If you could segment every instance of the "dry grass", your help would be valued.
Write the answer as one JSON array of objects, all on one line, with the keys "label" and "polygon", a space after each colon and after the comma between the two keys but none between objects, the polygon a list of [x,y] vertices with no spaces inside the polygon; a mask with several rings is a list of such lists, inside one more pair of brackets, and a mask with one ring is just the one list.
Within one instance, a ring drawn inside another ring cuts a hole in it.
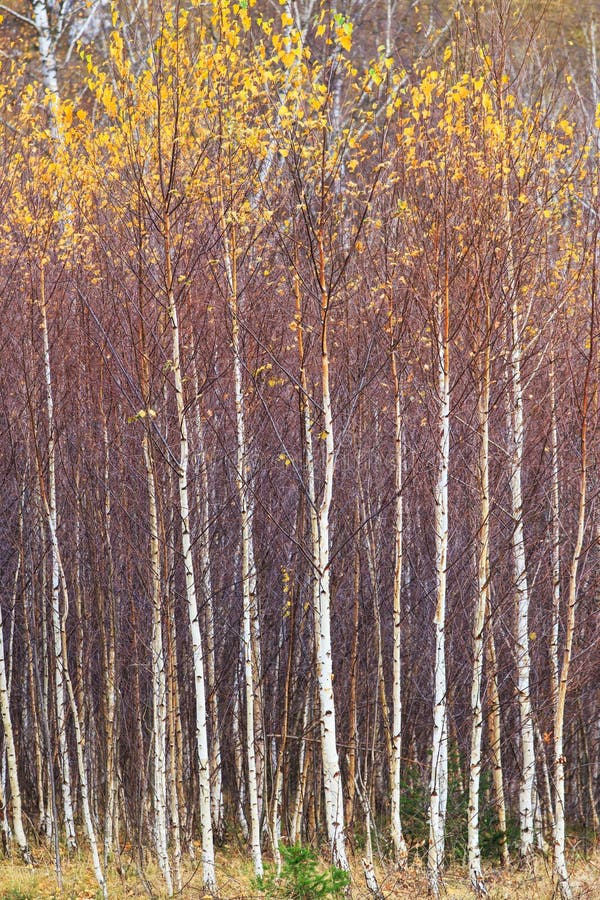
[{"label": "dry grass", "polygon": [[[59,893],[51,856],[46,850],[37,849],[35,869],[30,869],[9,860],[0,861],[0,900],[96,900],[98,893],[90,862],[84,853],[63,863],[63,890]],[[523,871],[515,867],[507,870],[487,869],[486,879],[490,900],[551,900],[555,897],[549,865],[544,859],[537,858],[534,871]],[[148,861],[142,878],[139,863],[125,852],[118,865],[112,865],[109,874],[110,898],[164,898],[161,881],[155,866]],[[225,900],[259,900],[260,895],[253,886],[252,872],[248,857],[239,850],[232,849],[218,855],[218,874],[221,896]],[[424,868],[416,861],[403,873],[378,870],[379,883],[384,897],[394,900],[419,900],[428,896]],[[575,896],[582,900],[600,900],[600,849],[585,858],[571,857],[572,881]],[[447,871],[444,884],[446,897],[461,900],[471,898],[466,871],[458,866]],[[203,897],[199,868],[187,863],[184,888],[180,896],[186,900],[199,900]],[[353,867],[354,886],[352,895],[355,900],[366,900],[370,897],[364,885],[358,858]]]}]

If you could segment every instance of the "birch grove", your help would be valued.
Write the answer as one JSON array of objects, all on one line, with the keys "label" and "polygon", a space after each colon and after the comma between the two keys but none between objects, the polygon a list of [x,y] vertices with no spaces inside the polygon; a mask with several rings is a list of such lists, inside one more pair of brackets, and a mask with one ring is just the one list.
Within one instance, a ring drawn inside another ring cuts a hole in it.
[{"label": "birch grove", "polygon": [[59,890],[78,859],[103,897],[116,896],[130,878],[152,895],[231,895],[237,848],[248,857],[247,886],[258,895],[284,889],[291,861],[317,849],[319,878],[361,881],[375,898],[400,889],[411,864],[422,861],[422,890],[443,897],[449,868],[482,897],[495,881],[494,868],[519,860],[535,880],[544,871],[563,900],[576,896],[582,877],[573,849],[596,853],[600,815],[598,688],[600,578],[598,276],[598,81],[593,20],[581,24],[566,5],[560,49],[551,18],[507,0],[480,5],[327,3],[215,2],[141,7],[32,3],[4,6],[0,33],[0,566],[0,832],[3,854],[23,872],[51,855]]}]

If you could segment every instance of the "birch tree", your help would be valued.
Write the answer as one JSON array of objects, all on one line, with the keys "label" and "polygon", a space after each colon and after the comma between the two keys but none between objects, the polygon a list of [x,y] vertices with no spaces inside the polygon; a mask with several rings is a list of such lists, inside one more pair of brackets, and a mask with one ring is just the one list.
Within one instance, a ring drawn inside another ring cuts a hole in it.
[{"label": "birch tree", "polygon": [[14,833],[18,848],[24,861],[30,866],[32,861],[28,843],[23,824],[21,793],[18,775],[16,750],[10,710],[10,700],[7,676],[4,639],[4,626],[2,613],[0,609],[0,713],[2,720],[6,752],[7,767],[11,793],[13,826]]},{"label": "birch tree", "polygon": [[[574,542],[568,573],[564,643],[561,655],[559,648],[558,634],[561,599],[557,582],[560,578],[556,523],[553,532],[553,573],[554,595],[552,633],[552,689],[554,704],[554,773],[555,795],[553,841],[553,867],[560,895],[565,900],[571,900],[573,895],[565,857],[565,764],[564,743],[565,711],[568,681],[576,632],[576,617],[578,594],[578,577],[582,556],[586,523],[588,458],[588,415],[596,404],[597,385],[593,378],[593,372],[598,371],[596,307],[597,277],[596,267],[597,253],[597,232],[594,231],[592,257],[588,328],[586,336],[586,361],[581,392],[579,443],[579,466],[577,490],[577,509]],[[558,517],[559,505],[557,469],[558,465],[558,449],[556,435],[556,397],[553,382],[551,388],[552,420],[552,505],[554,523]]]},{"label": "birch tree", "polygon": [[484,662],[485,628],[486,616],[490,607],[489,591],[490,587],[490,499],[489,476],[489,417],[491,370],[491,314],[489,294],[485,285],[482,290],[483,295],[482,336],[483,345],[474,351],[480,358],[477,376],[478,399],[477,404],[478,466],[477,474],[480,499],[480,512],[477,539],[477,595],[475,603],[473,625],[473,671],[471,693],[472,728],[469,775],[468,846],[470,881],[473,891],[478,895],[487,893],[483,879],[481,867],[481,853],[479,843],[479,801],[481,766],[481,753],[483,729],[482,682]]}]

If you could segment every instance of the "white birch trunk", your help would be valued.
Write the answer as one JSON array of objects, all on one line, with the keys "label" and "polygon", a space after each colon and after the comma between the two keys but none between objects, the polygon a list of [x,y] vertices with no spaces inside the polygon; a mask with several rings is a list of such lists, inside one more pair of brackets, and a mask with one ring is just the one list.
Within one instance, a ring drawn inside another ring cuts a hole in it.
[{"label": "white birch trunk", "polygon": [[[513,578],[516,610],[515,650],[517,675],[517,691],[520,717],[521,767],[519,788],[520,856],[522,861],[528,860],[534,850],[533,796],[535,769],[534,733],[530,692],[530,678],[531,664],[529,642],[529,589],[525,550],[522,487],[522,476],[524,443],[523,399],[521,369],[522,338],[519,318],[517,285],[515,279],[514,248],[508,179],[501,167],[501,211],[507,247],[504,293],[508,296],[508,335],[509,345],[507,406],[507,425],[509,448],[509,479],[513,525],[511,542]],[[505,87],[499,90],[499,119],[503,126],[505,121]],[[510,170],[510,159],[501,162],[506,170]]]},{"label": "white birch trunk", "polygon": [[[561,898],[571,900],[572,893],[566,860],[565,849],[566,828],[565,823],[565,767],[566,759],[564,755],[564,716],[566,697],[566,691],[572,648],[576,599],[577,570],[583,541],[584,499],[580,504],[578,531],[576,545],[571,562],[567,605],[567,624],[563,657],[554,716],[554,773],[555,795],[553,841],[553,868]],[[585,475],[581,480],[585,482]]]},{"label": "white birch trunk", "polygon": [[[77,766],[80,784],[83,820],[90,847],[94,872],[104,900],[108,897],[107,887],[99,857],[98,848],[90,807],[87,771],[84,758],[84,742],[79,711],[68,667],[66,628],[66,616],[69,606],[69,598],[65,573],[63,568],[56,528],[56,515],[52,516],[48,499],[44,493],[43,498],[50,533],[53,559],[53,580],[56,573],[57,584],[56,593],[58,621],[53,623],[55,647],[58,662],[56,669],[60,668],[60,681],[62,688],[66,691],[71,710],[75,735]],[[44,338],[47,346],[47,328],[43,328]],[[49,374],[49,354],[46,360]],[[64,612],[60,611],[60,596]],[[67,708],[63,705],[63,716]],[[56,651],[57,641],[60,654]],[[43,481],[40,472],[40,485]],[[49,384],[51,397],[51,380]],[[63,701],[66,702],[63,692]]]},{"label": "white birch trunk", "polygon": [[[45,801],[44,778],[44,761],[42,751],[42,737],[43,731],[40,723],[33,657],[32,638],[29,626],[29,620],[28,609],[33,607],[31,588],[24,583],[22,592],[23,612],[30,701],[32,712],[32,722],[34,742],[34,751],[36,763],[36,780],[39,822],[38,826],[40,833],[48,838],[52,837],[52,814],[48,815]],[[21,517],[20,522],[20,542],[22,563],[24,567],[24,547],[22,530],[23,526]],[[43,704],[43,699],[39,696],[39,704]],[[48,785],[48,794],[50,794],[50,785]],[[40,595],[46,596],[43,590]]]},{"label": "white birch trunk", "polygon": [[556,415],[556,398],[554,357],[552,353],[550,371],[551,429],[550,435],[552,480],[551,497],[552,541],[552,579],[553,595],[552,624],[550,646],[551,683],[554,711],[554,772],[555,806],[553,818],[553,866],[554,874],[557,879],[561,896],[568,899],[571,895],[569,877],[565,854],[564,780],[563,741],[563,730],[561,721],[559,732],[556,731],[556,717],[558,713],[560,678],[559,636],[561,605],[560,528],[560,497],[559,474],[558,439]]},{"label": "white birch trunk", "polygon": [[[576,620],[577,584],[579,565],[582,554],[585,527],[587,480],[587,419],[590,370],[595,351],[594,338],[594,305],[592,302],[592,313],[590,333],[590,347],[583,391],[580,448],[579,498],[576,537],[569,570],[565,635],[561,664],[559,669],[558,657],[553,664],[553,676],[559,680],[554,682],[555,703],[554,718],[554,770],[555,792],[553,847],[553,868],[562,900],[570,900],[573,896],[565,857],[565,774],[564,737],[564,718],[569,671],[571,663]],[[553,422],[553,444],[557,442]],[[553,630],[557,630],[557,623],[553,621]],[[559,611],[555,607],[554,618]],[[558,641],[554,648],[558,653]]]},{"label": "white birch trunk", "polygon": [[145,466],[149,509],[150,541],[150,556],[152,591],[152,621],[151,654],[153,727],[152,731],[153,769],[152,797],[154,812],[154,838],[159,866],[166,884],[168,896],[173,896],[173,886],[168,853],[167,820],[166,754],[166,686],[164,648],[162,635],[160,553],[156,488],[156,483],[148,432],[144,430],[142,441]]},{"label": "white birch trunk", "polygon": [[59,136],[56,113],[59,100],[59,92],[56,57],[55,52],[55,42],[51,31],[46,0],[31,0],[32,6],[33,21],[38,35],[38,49],[43,85],[49,96],[50,103],[49,120],[52,137],[56,140]]},{"label": "white birch trunk", "polygon": [[[54,841],[55,847],[59,847],[58,818],[58,808],[52,761],[54,754],[51,748],[50,729],[50,644],[48,627],[47,605],[44,601],[41,605],[42,659],[42,673],[40,679],[40,711],[46,743],[47,794],[46,798],[45,819],[47,826],[46,836]],[[47,567],[43,565],[41,575],[41,595],[45,599],[48,590]],[[43,519],[42,504],[37,504],[37,513],[39,533],[43,532]]]},{"label": "white birch trunk", "polygon": [[478,402],[479,463],[478,474],[480,501],[480,520],[477,544],[477,597],[475,605],[473,628],[473,670],[471,690],[471,705],[472,721],[469,779],[468,820],[468,859],[471,888],[478,895],[487,894],[481,868],[481,855],[479,839],[479,798],[481,767],[481,754],[483,727],[482,694],[481,690],[484,662],[484,638],[486,613],[489,606],[489,523],[490,509],[489,486],[489,407],[490,385],[490,355],[489,338],[490,318],[488,301],[486,305],[486,346],[484,350]]},{"label": "white birch trunk", "polygon": [[174,670],[173,657],[176,652],[176,644],[174,631],[174,611],[170,610],[169,614],[173,619],[169,624],[169,638],[168,642],[169,662],[167,697],[167,717],[169,729],[169,761],[168,765],[169,783],[168,792],[172,839],[173,844],[172,861],[173,878],[175,891],[181,895],[183,885],[181,867],[182,858],[181,823],[177,776],[177,713],[175,709],[175,703],[176,695],[174,682],[176,677]]},{"label": "white birch trunk", "polygon": [[[41,675],[37,660],[34,656],[33,636],[36,630],[30,619],[33,620],[33,603],[28,601],[32,596],[24,593],[23,611],[32,683],[32,697],[34,696],[33,683],[38,694],[40,715],[38,720],[41,726],[40,731],[45,751],[45,764],[47,776],[47,803],[42,812],[45,822],[45,834],[49,840],[53,840],[54,860],[58,889],[62,891],[63,886],[59,836],[58,809],[55,782],[52,769],[53,750],[48,721],[48,679],[46,662],[48,641],[45,617],[45,603],[42,604],[42,648],[43,654]],[[41,572],[42,587],[42,598],[46,595],[46,581],[45,566]],[[38,529],[40,534],[43,532],[40,505],[37,504]],[[43,796],[41,803],[43,807]]]},{"label": "white birch trunk", "polygon": [[371,831],[371,813],[368,798],[361,796],[365,810],[365,828],[366,840],[365,855],[361,860],[366,886],[371,896],[376,900],[385,900],[384,896],[379,886],[376,875],[373,862],[373,853]]},{"label": "white birch trunk", "polygon": [[[356,539],[353,556],[353,598],[352,639],[350,653],[349,719],[349,744],[347,752],[347,782],[345,814],[347,823],[352,823],[354,819],[355,804],[357,792],[356,788],[357,760],[359,752],[358,719],[357,697],[358,667],[359,622],[361,583],[361,548],[359,543]],[[357,536],[361,525],[360,500],[358,496],[355,501],[355,508],[353,530]]]},{"label": "white birch trunk", "polygon": [[443,864],[445,833],[445,814],[447,798],[448,764],[447,696],[445,646],[445,624],[448,539],[448,487],[450,419],[449,338],[449,311],[447,293],[444,298],[439,298],[437,303],[438,333],[438,408],[437,421],[439,441],[438,453],[439,457],[438,477],[435,488],[436,601],[434,623],[435,637],[433,727],[429,817],[428,878],[431,892],[437,899],[440,891],[440,881]]},{"label": "white birch trunk", "polygon": [[558,694],[560,669],[559,654],[559,637],[561,602],[561,576],[560,553],[561,546],[560,531],[560,494],[558,440],[555,375],[555,359],[552,351],[550,363],[550,387],[551,421],[550,443],[551,459],[551,513],[552,535],[551,554],[552,576],[552,594],[553,600],[550,651],[551,685],[554,709],[556,709]]},{"label": "white birch trunk", "polygon": [[104,840],[104,862],[105,868],[113,853],[115,838],[118,843],[118,834],[114,833],[118,802],[118,784],[116,774],[117,744],[116,703],[117,686],[116,681],[116,636],[114,574],[114,562],[112,544],[112,512],[110,478],[110,443],[106,415],[101,401],[101,408],[103,423],[104,464],[104,513],[106,550],[108,566],[108,615],[105,683],[106,687],[106,784]]},{"label": "white birch trunk", "polygon": [[[280,744],[278,750],[274,736],[272,740],[272,756],[274,763],[275,776],[271,806],[271,838],[273,853],[277,874],[281,873],[281,855],[279,847],[282,835],[282,816],[284,777],[284,768],[286,757],[288,738],[291,696],[293,691],[292,683],[295,660],[294,645],[294,639],[296,616],[296,600],[295,596],[284,591],[283,598],[284,604],[281,627],[281,639],[278,660],[285,640],[285,626],[286,607],[289,613],[289,625],[288,629],[289,643],[286,665],[284,689],[284,703]],[[302,503],[298,507],[295,532],[299,537],[301,529],[301,513]],[[277,675],[274,683],[278,682]]]},{"label": "white birch trunk", "polygon": [[249,462],[246,436],[242,354],[237,291],[237,253],[235,228],[231,226],[231,237],[226,220],[224,202],[221,194],[221,218],[223,233],[225,270],[227,275],[229,312],[231,317],[236,431],[236,483],[240,508],[241,526],[241,567],[243,607],[242,620],[244,675],[246,710],[246,749],[248,772],[248,796],[250,811],[250,837],[251,853],[255,877],[262,877],[263,873],[260,820],[261,816],[261,800],[257,770],[257,748],[261,745],[256,733],[260,728],[260,704],[256,682],[259,672],[258,644],[260,636],[253,548],[252,519],[252,504],[249,487]]},{"label": "white birch trunk", "polygon": [[4,734],[6,761],[11,794],[13,826],[14,835],[22,857],[29,866],[32,862],[31,855],[23,826],[22,813],[22,806],[16,754],[10,709],[10,699],[6,673],[2,612],[0,607],[0,709]]},{"label": "white birch trunk", "polygon": [[188,477],[189,443],[180,354],[180,337],[177,307],[174,296],[170,252],[169,220],[167,215],[165,221],[165,259],[168,295],[168,311],[172,334],[172,350],[173,378],[177,410],[180,444],[180,456],[177,472],[179,495],[179,507],[186,594],[192,643],[194,680],[195,684],[196,740],[199,770],[199,793],[203,872],[203,884],[206,892],[216,892],[216,880],[210,795],[210,780],[204,664],[191,540]]},{"label": "white birch trunk", "polygon": [[[44,492],[43,497],[45,511],[50,532],[53,561],[53,600],[54,598],[54,578],[56,578],[56,606],[53,602],[53,627],[55,646],[57,676],[56,680],[62,688],[62,716],[66,714],[65,698],[64,691],[66,690],[72,714],[75,737],[76,754],[81,793],[83,819],[90,846],[94,872],[104,900],[108,897],[107,887],[100,860],[95,832],[90,809],[87,772],[84,759],[84,744],[79,712],[68,668],[66,630],[65,622],[69,601],[66,578],[62,564],[56,526],[56,515],[53,516],[48,498]],[[47,329],[43,328],[44,342],[47,346]],[[40,471],[40,485],[43,491],[43,477]],[[60,612],[60,601],[62,597],[64,613]],[[49,383],[51,399],[51,380]],[[47,370],[49,374],[49,356]],[[66,732],[64,738],[66,743]]]},{"label": "white birch trunk", "polygon": [[521,337],[516,297],[512,298],[509,311],[510,366],[509,379],[509,409],[508,422],[510,449],[510,479],[511,511],[513,520],[512,545],[513,578],[516,601],[516,643],[517,687],[520,715],[521,753],[521,769],[519,791],[520,835],[520,855],[522,860],[529,858],[533,852],[534,840],[533,813],[533,795],[535,772],[534,733],[530,693],[530,679],[531,663],[529,643],[529,590],[525,551],[522,487],[522,473],[524,446],[523,402],[521,372]]},{"label": "white birch trunk", "polygon": [[[319,231],[319,253],[321,304],[321,379],[323,422],[323,430],[325,438],[325,461],[324,480],[321,499],[317,509],[317,533],[313,535],[313,554],[317,577],[315,587],[315,641],[320,705],[321,741],[327,831],[334,865],[345,870],[349,869],[345,845],[344,800],[336,737],[336,720],[334,698],[331,635],[330,542],[329,525],[335,461],[335,450],[332,407],[330,388],[328,339],[328,297],[326,292],[323,235]],[[308,429],[307,464],[313,468],[313,494],[314,490],[314,465],[311,435]],[[311,509],[313,505],[314,495],[311,499]]]},{"label": "white birch trunk", "polygon": [[[525,549],[522,486],[524,443],[523,397],[521,369],[522,342],[515,273],[511,208],[506,176],[502,174],[503,181],[501,199],[507,249],[506,263],[507,271],[505,291],[508,297],[508,335],[509,345],[507,402],[508,406],[507,425],[509,440],[509,478],[512,522],[512,564],[516,611],[515,649],[517,676],[517,691],[520,717],[521,765],[519,792],[520,843],[520,856],[523,861],[530,859],[534,845],[533,796],[535,773],[534,733],[530,692],[530,677],[531,665],[529,641],[529,589]],[[499,97],[499,118],[503,125],[505,118],[503,88]]]},{"label": "white birch trunk", "polygon": [[[94,873],[104,900],[108,899],[108,890],[101,863],[90,805],[90,795],[87,771],[84,756],[84,740],[81,725],[81,720],[67,663],[67,647],[65,623],[63,618],[61,636],[65,666],[65,679],[72,715],[75,734],[76,753],[81,795],[83,820],[91,851]],[[62,564],[59,557],[61,585],[66,609],[68,607],[67,584]]]},{"label": "white birch trunk", "polygon": [[320,709],[321,743],[327,833],[334,865],[349,870],[345,847],[344,800],[337,748],[330,627],[329,536],[329,516],[332,497],[335,456],[332,408],[329,381],[329,356],[327,340],[328,301],[325,282],[325,258],[322,235],[319,233],[319,251],[321,302],[321,378],[323,421],[326,454],[323,493],[319,505],[316,496],[314,457],[304,357],[302,313],[299,280],[295,277],[296,314],[300,372],[301,406],[308,500],[310,513],[313,574],[313,603],[316,659]]},{"label": "white birch trunk", "polygon": [[279,755],[273,738],[273,756],[276,761],[274,765],[275,771],[275,784],[273,790],[271,822],[271,838],[273,857],[275,864],[277,875],[281,875],[281,861],[280,844],[282,835],[281,826],[281,815],[283,796],[283,769],[284,755],[280,751]]},{"label": "white birch trunk", "polygon": [[53,393],[44,280],[44,272],[43,267],[40,272],[40,302],[42,343],[44,366],[48,439],[47,453],[48,457],[48,484],[44,503],[51,542],[51,590],[52,630],[55,658],[54,674],[57,730],[64,818],[68,851],[73,851],[77,847],[71,790],[71,777],[66,728],[65,663],[63,656],[60,590],[59,555],[57,535],[57,512],[55,462],[55,446],[56,436],[53,407]]},{"label": "white birch trunk", "polygon": [[11,856],[12,832],[8,816],[8,811],[5,792],[0,781],[0,813],[3,848],[7,857]]},{"label": "white birch trunk", "polygon": [[[47,524],[51,540],[51,587],[52,631],[55,658],[54,671],[56,716],[58,739],[58,749],[64,819],[68,852],[74,851],[77,846],[71,790],[71,778],[66,729],[66,718],[65,675],[67,662],[63,655],[62,631],[63,627],[60,597],[60,558],[57,532],[58,528],[55,465],[56,432],[54,422],[52,374],[50,355],[45,287],[45,274],[43,263],[40,269],[40,306],[45,389],[46,399],[48,472],[46,489],[43,483],[43,474],[39,472],[40,485]],[[32,0],[33,23],[38,34],[38,48],[43,84],[49,98],[48,119],[50,134],[57,143],[60,139],[58,120],[59,91],[55,51],[55,43],[51,32],[47,8],[45,0]]]},{"label": "white birch trunk", "polygon": [[[254,524],[254,504],[249,482],[247,488],[248,520],[247,532],[249,536],[248,544],[250,613],[252,663],[254,690],[254,722],[257,792],[259,820],[263,822],[265,781],[265,741],[263,715],[262,681],[261,635],[260,614],[258,601],[256,568],[254,556]],[[243,447],[247,458],[246,469],[249,476],[250,470],[246,440]],[[244,438],[246,433],[244,424]]]},{"label": "white birch trunk", "polygon": [[[222,784],[220,726],[215,668],[215,641],[210,549],[210,517],[208,467],[204,442],[204,433],[200,406],[198,402],[196,421],[200,483],[198,501],[200,516],[199,538],[198,542],[199,548],[202,586],[206,627],[206,650],[208,701],[211,729],[210,759],[211,773],[211,801],[213,828],[218,837],[222,837],[224,828],[224,805]],[[196,377],[196,394],[198,395],[197,375]]]},{"label": "white birch trunk", "polygon": [[237,436],[237,483],[240,502],[241,524],[241,566],[243,605],[243,620],[242,624],[244,675],[246,710],[246,744],[248,772],[248,792],[250,811],[250,837],[252,861],[256,877],[262,877],[263,871],[260,832],[260,810],[257,774],[255,717],[256,701],[255,670],[253,659],[254,636],[252,623],[255,616],[256,596],[252,589],[254,581],[252,574],[253,562],[250,549],[252,537],[247,485],[248,465],[245,436],[242,370],[239,352],[239,328],[236,307],[233,318],[234,368]]},{"label": "white birch trunk", "polygon": [[392,759],[391,782],[391,827],[395,861],[398,867],[405,868],[408,852],[402,829],[400,809],[401,785],[402,715],[401,676],[401,662],[402,612],[401,601],[403,546],[403,497],[402,493],[403,481],[402,469],[403,451],[403,430],[400,383],[395,350],[391,349],[391,360],[394,389],[395,414],[395,497],[394,539],[393,627],[393,672],[392,695]]}]

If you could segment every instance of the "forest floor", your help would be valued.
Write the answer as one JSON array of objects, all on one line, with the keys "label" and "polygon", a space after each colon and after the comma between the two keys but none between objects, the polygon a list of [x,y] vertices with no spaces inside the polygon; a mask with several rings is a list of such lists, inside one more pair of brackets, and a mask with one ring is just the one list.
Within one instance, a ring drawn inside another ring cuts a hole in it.
[{"label": "forest floor", "polygon": [[[35,855],[36,867],[28,868],[10,860],[0,861],[0,900],[97,900],[99,894],[90,861],[84,854],[63,862],[63,891],[58,890],[52,859],[48,852],[39,847]],[[506,869],[486,867],[485,876],[490,900],[552,900],[556,895],[553,887],[549,862],[538,857],[533,871],[524,871],[516,867]],[[136,861],[122,854],[120,875],[115,865],[109,872],[109,897],[114,898],[165,898],[158,872],[149,865],[142,878]],[[236,850],[221,852],[218,857],[218,873],[220,896],[224,900],[261,900],[266,897],[253,886],[251,866],[247,856]],[[427,888],[424,866],[418,861],[402,873],[378,870],[379,885],[386,900],[426,900]],[[581,900],[600,900],[600,850],[596,850],[584,858],[574,854],[570,860],[574,898]],[[471,900],[466,867],[454,866],[446,872],[443,897],[455,900]],[[186,868],[182,892],[178,895],[185,900],[202,900],[205,896],[202,890],[199,869]],[[364,884],[358,858],[353,866],[353,900],[366,900],[371,897]]]}]

